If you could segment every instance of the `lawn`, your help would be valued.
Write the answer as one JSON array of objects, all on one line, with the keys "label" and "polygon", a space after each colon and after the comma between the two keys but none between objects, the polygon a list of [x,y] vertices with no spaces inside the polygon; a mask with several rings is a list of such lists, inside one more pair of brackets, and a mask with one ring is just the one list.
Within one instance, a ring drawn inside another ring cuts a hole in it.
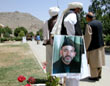
[{"label": "lawn", "polygon": [[35,57],[32,52],[27,43],[23,44],[24,43],[12,44],[14,43],[6,44],[5,43],[2,45],[0,45],[0,86],[20,86],[20,84],[17,80],[17,77],[20,75],[24,75],[27,79],[31,76],[32,76],[39,79],[44,79],[46,78],[46,74],[45,74],[35,58]]}]

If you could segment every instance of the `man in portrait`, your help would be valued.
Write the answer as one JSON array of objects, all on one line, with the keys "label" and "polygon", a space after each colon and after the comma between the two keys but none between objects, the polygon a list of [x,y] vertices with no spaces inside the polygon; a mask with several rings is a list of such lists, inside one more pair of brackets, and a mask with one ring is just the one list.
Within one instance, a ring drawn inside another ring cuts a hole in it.
[{"label": "man in portrait", "polygon": [[53,74],[58,73],[80,73],[81,67],[81,45],[79,44],[77,44],[74,42],[75,40],[75,38],[73,42],[73,40],[69,37],[66,37],[65,35],[64,40],[60,49],[59,52],[60,55],[58,60],[53,63]]}]

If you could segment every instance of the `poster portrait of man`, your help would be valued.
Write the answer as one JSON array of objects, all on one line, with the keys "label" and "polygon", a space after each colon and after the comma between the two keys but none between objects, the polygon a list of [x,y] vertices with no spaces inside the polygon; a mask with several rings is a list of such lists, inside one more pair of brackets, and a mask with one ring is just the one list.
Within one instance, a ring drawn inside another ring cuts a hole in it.
[{"label": "poster portrait of man", "polygon": [[83,51],[84,53],[83,46],[83,41],[82,37],[78,36],[71,36],[61,35],[58,35],[54,36],[53,51],[53,55],[52,59],[53,57],[52,61],[53,65],[51,66],[53,66],[52,71],[53,74],[63,74],[70,73],[74,73],[76,74],[81,72],[81,59],[83,58],[81,58]]}]

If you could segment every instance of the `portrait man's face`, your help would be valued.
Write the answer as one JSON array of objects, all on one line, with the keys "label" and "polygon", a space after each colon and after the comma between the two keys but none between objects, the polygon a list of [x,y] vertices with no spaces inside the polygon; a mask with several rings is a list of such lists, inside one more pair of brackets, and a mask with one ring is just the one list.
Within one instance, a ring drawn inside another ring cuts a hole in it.
[{"label": "portrait man's face", "polygon": [[69,65],[75,56],[76,55],[75,48],[69,45],[65,46],[64,45],[60,51],[60,54],[62,58],[62,61],[67,65]]}]

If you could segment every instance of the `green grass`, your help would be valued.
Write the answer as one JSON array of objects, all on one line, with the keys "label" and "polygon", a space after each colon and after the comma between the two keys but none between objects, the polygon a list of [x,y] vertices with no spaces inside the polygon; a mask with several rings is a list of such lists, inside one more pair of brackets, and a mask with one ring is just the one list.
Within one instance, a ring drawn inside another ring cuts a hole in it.
[{"label": "green grass", "polygon": [[36,63],[35,57],[29,47],[28,44],[24,44],[20,43],[21,44],[14,44],[4,45],[0,45],[0,86],[20,86],[20,84],[17,80],[17,77],[20,75],[24,75],[27,79],[31,76],[32,76],[39,79],[44,79],[46,78],[46,74],[44,73],[42,69],[38,63],[37,61]]}]

